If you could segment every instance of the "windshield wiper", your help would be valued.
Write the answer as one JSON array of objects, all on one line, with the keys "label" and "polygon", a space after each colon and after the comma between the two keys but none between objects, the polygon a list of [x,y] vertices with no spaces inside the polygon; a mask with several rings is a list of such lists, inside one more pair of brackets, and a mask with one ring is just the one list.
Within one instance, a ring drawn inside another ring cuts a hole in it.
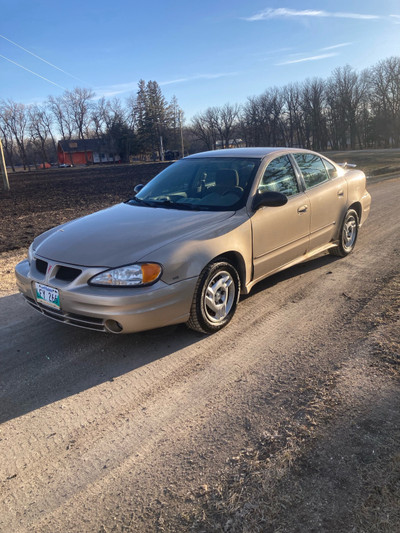
[{"label": "windshield wiper", "polygon": [[159,208],[157,207],[171,209],[186,210],[205,211],[210,210],[209,207],[195,204],[175,202],[165,199],[161,201],[154,200],[150,201],[146,201],[136,197],[129,199],[126,203],[134,202],[140,205],[153,208]]},{"label": "windshield wiper", "polygon": [[156,207],[177,208],[179,209],[181,204],[177,204],[176,202],[172,202],[171,200],[164,199],[166,200],[158,201],[160,200],[155,200],[154,203]]},{"label": "windshield wiper", "polygon": [[170,200],[162,200],[164,201],[159,201],[155,202],[158,206],[167,208],[183,210],[195,210],[197,211],[202,210],[202,206],[197,205],[193,204],[177,202],[173,202]]},{"label": "windshield wiper", "polygon": [[129,203],[133,201],[140,205],[142,205],[148,207],[154,207],[154,205],[149,203],[146,201],[136,197],[136,196],[128,200],[128,204]]}]

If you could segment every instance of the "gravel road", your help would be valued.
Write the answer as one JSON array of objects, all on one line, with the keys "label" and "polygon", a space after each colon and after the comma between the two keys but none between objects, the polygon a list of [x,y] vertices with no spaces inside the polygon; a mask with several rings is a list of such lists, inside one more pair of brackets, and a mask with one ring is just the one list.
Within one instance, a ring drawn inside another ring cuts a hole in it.
[{"label": "gravel road", "polygon": [[[368,185],[373,200],[370,217],[361,231],[355,252],[343,260],[325,255],[263,281],[240,303],[234,320],[227,328],[212,336],[198,335],[181,326],[126,336],[112,336],[84,331],[47,320],[28,307],[16,293],[0,299],[0,494],[0,532],[33,531],[37,532],[186,531],[193,527],[207,532],[208,494],[224,491],[226,481],[237,475],[246,450],[254,450],[266,435],[278,435],[278,428],[293,428],[317,426],[313,442],[326,449],[348,434],[348,425],[373,414],[387,434],[389,423],[398,422],[399,404],[398,384],[391,372],[382,370],[378,363],[376,345],[380,343],[389,354],[398,344],[398,316],[379,321],[399,300],[394,285],[400,264],[400,178]],[[325,490],[342,505],[343,528],[328,521],[336,509],[327,502],[322,513],[327,523],[314,531],[344,531],[359,501],[352,500],[362,487],[356,480],[340,486],[332,482],[339,476],[338,463],[326,473]],[[316,423],[309,422],[310,408],[320,401],[320,410],[315,412]],[[305,525],[315,518],[310,513],[297,516]],[[224,523],[228,532],[233,521]],[[341,466],[351,470],[352,462]],[[352,454],[350,441],[346,453]]]}]

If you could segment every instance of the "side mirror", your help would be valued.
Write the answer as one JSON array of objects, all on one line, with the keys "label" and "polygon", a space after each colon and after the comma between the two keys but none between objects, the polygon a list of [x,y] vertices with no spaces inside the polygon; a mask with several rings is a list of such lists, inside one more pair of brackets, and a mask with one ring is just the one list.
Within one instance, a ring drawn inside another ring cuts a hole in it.
[{"label": "side mirror", "polygon": [[281,193],[272,191],[264,191],[266,192],[259,193],[255,195],[252,205],[254,211],[262,207],[273,207],[282,206],[286,204],[288,200],[287,196]]},{"label": "side mirror", "polygon": [[143,184],[139,184],[135,186],[134,189],[135,194],[137,194],[144,186]]}]

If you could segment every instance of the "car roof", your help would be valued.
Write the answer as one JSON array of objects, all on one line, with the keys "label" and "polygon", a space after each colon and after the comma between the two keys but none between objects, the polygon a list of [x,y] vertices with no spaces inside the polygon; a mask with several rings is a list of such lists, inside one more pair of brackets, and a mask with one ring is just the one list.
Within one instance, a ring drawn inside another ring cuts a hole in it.
[{"label": "car roof", "polygon": [[304,152],[315,153],[305,149],[301,149],[284,147],[249,147],[247,148],[237,148],[216,150],[197,153],[189,156],[185,157],[185,159],[214,157],[214,158],[227,157],[237,157],[258,158],[262,158],[272,153],[277,152],[282,152],[286,153],[291,152]]}]

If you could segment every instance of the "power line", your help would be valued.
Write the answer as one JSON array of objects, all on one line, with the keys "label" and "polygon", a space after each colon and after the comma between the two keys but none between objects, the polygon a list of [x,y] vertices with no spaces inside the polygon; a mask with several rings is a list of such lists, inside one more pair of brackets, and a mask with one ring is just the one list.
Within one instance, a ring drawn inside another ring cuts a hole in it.
[{"label": "power line", "polygon": [[68,89],[52,81],[29,69],[10,59],[0,54],[0,57],[21,68],[42,79],[62,89],[66,90]]},{"label": "power line", "polygon": [[69,76],[73,78],[86,84],[88,83],[69,73],[57,66],[53,64],[41,57],[32,52],[15,42],[0,34],[0,37],[14,45],[38,59],[52,67]]}]

